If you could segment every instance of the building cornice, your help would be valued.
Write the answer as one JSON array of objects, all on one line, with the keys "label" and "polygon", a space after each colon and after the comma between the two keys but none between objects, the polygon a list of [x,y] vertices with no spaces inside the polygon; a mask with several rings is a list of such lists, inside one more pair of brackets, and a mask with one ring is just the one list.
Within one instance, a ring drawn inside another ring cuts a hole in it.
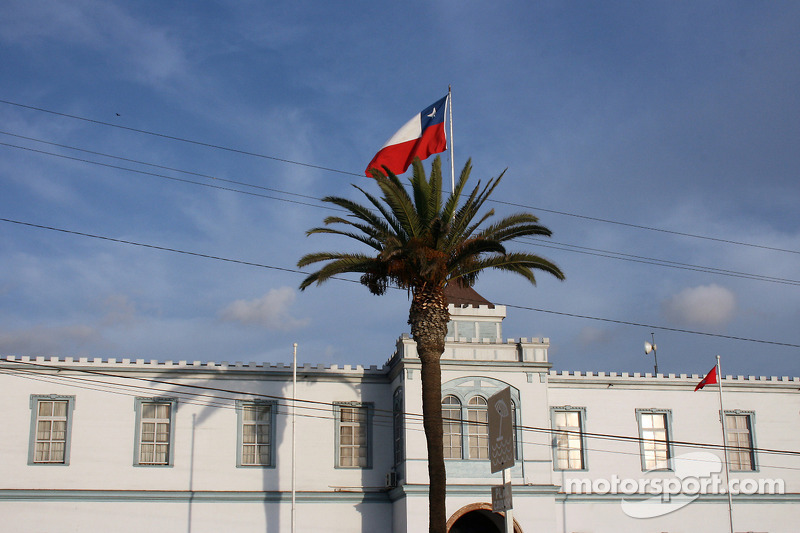
[{"label": "building cornice", "polygon": [[[30,372],[56,372],[73,371],[77,372],[90,371],[121,373],[137,373],[143,375],[160,375],[166,372],[173,376],[205,378],[212,376],[216,379],[251,379],[285,381],[291,378],[293,369],[291,364],[278,363],[206,362],[181,360],[177,362],[139,359],[94,358],[52,357],[26,357],[7,356],[0,358],[0,369],[9,370],[24,370]],[[297,367],[298,380],[311,378],[319,380],[371,382],[387,382],[389,367],[353,365],[313,365],[306,363]]]},{"label": "building cornice", "polygon": [[[660,374],[654,375],[650,373],[557,371],[551,371],[547,374],[547,380],[552,388],[611,388],[646,389],[650,388],[684,390],[688,389],[692,390],[705,376],[696,374]],[[800,391],[800,378],[785,376],[763,376],[725,375],[722,380],[723,389],[729,388],[733,390],[752,389],[762,389],[767,388],[773,391],[777,388],[784,388],[787,392]],[[705,388],[710,391],[716,390],[715,386]]]}]

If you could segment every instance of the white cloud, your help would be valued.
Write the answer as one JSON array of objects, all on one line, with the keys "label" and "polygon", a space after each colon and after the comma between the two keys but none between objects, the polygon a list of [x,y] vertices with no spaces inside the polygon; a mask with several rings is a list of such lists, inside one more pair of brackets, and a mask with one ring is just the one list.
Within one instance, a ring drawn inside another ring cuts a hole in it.
[{"label": "white cloud", "polygon": [[99,305],[104,314],[101,323],[106,326],[123,325],[127,325],[131,324],[137,320],[137,309],[135,303],[131,301],[126,295],[120,294],[112,294],[105,298]]},{"label": "white cloud", "polygon": [[0,332],[0,354],[17,355],[29,355],[33,356],[44,355],[61,355],[86,353],[87,348],[98,343],[104,344],[96,329],[89,325],[73,325],[56,327],[36,326],[26,329],[14,331]]},{"label": "white cloud", "polygon": [[718,326],[725,325],[733,319],[737,310],[736,298],[733,291],[715,284],[711,284],[692,288],[686,288],[666,300],[662,304],[662,311],[667,318],[676,322],[698,324],[708,326]]},{"label": "white cloud", "polygon": [[148,24],[143,17],[132,14],[127,10],[110,2],[100,2],[93,0],[85,0],[73,2],[41,4],[17,1],[11,3],[9,18],[0,24],[0,40],[20,45],[26,45],[56,42],[68,46],[79,46],[111,54],[115,63],[110,65],[109,71],[121,73],[144,83],[159,84],[184,74],[187,67],[186,56],[177,39],[171,35],[169,28]]},{"label": "white cloud", "polygon": [[578,334],[578,340],[581,346],[585,348],[600,345],[607,345],[614,339],[609,331],[588,326],[590,327],[583,327]]},{"label": "white cloud", "polygon": [[289,311],[296,298],[296,291],[288,286],[277,289],[272,289],[262,297],[252,300],[235,300],[220,312],[220,318],[224,321],[241,323],[247,325],[261,326],[271,330],[287,331],[308,325],[309,319],[298,319],[291,316]]}]

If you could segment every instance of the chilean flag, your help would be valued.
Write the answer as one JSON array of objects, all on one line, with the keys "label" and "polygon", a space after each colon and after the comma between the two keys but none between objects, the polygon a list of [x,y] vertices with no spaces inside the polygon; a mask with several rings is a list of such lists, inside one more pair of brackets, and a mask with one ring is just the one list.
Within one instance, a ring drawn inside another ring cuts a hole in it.
[{"label": "chilean flag", "polygon": [[713,369],[706,375],[704,379],[700,381],[694,390],[696,391],[703,388],[705,385],[714,384],[718,384],[717,373],[717,366],[715,365]]},{"label": "chilean flag", "polygon": [[370,170],[374,168],[383,172],[384,165],[393,173],[397,175],[404,173],[416,157],[424,159],[433,154],[445,151],[447,147],[444,119],[448,95],[424,109],[410,120],[385,143],[369,164],[365,172],[367,176],[372,177]]}]

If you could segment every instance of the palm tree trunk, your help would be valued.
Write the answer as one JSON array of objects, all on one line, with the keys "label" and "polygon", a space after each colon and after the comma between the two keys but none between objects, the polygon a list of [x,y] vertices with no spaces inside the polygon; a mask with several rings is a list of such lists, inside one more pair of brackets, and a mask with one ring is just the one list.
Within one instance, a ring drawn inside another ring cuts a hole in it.
[{"label": "palm tree trunk", "polygon": [[444,461],[441,399],[441,373],[440,358],[443,353],[449,315],[442,288],[430,289],[423,287],[414,291],[409,317],[412,335],[417,345],[417,351],[421,361],[422,398],[423,423],[427,443],[429,483],[429,533],[446,533],[446,473]]}]

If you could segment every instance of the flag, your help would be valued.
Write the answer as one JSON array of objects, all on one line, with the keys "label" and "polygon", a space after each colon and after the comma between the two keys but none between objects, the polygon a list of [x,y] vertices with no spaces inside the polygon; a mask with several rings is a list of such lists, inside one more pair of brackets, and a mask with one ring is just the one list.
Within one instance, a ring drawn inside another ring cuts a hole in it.
[{"label": "flag", "polygon": [[384,165],[392,172],[399,175],[406,171],[416,156],[423,160],[431,155],[445,151],[447,146],[444,117],[448,95],[433,104],[427,107],[409,121],[388,140],[369,163],[365,172],[367,176],[372,176],[370,169],[374,168],[383,171]]},{"label": "flag", "polygon": [[717,373],[717,369],[716,364],[709,373],[705,377],[705,378],[698,383],[694,390],[696,391],[703,388],[705,385],[712,384],[718,384]]}]

